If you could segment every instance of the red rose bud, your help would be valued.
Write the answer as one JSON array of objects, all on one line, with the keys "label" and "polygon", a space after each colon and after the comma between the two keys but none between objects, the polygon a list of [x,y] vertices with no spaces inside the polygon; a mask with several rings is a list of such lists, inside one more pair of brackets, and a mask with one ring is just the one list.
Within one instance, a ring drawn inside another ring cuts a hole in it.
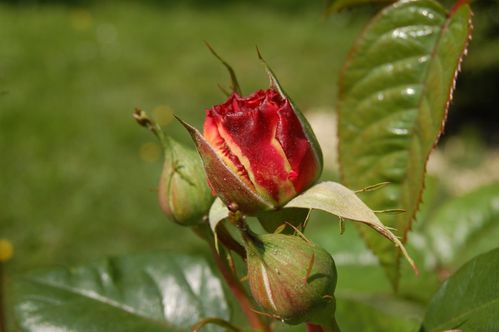
[{"label": "red rose bud", "polygon": [[186,126],[196,142],[204,163],[212,189],[217,193],[226,204],[237,203],[243,213],[252,214],[261,211],[280,207],[313,184],[320,175],[322,168],[322,155],[317,141],[306,120],[279,89],[273,87],[267,90],[259,90],[246,98],[233,93],[225,103],[217,105],[206,111],[203,136],[190,126]]},{"label": "red rose bud", "polygon": [[248,276],[250,288],[254,298],[267,313],[289,324],[296,324],[306,322],[321,324],[324,317],[331,319],[335,311],[334,291],[336,286],[337,276],[334,260],[324,249],[297,236],[278,234],[268,234],[259,236],[245,234],[245,240],[247,255]]},{"label": "red rose bud", "polygon": [[193,149],[189,149],[173,140],[168,138],[168,143],[165,149],[165,159],[162,172],[160,179],[158,192],[159,204],[165,214],[178,224],[189,226],[201,223],[204,216],[208,213],[214,198],[208,185],[202,162],[197,152]]}]

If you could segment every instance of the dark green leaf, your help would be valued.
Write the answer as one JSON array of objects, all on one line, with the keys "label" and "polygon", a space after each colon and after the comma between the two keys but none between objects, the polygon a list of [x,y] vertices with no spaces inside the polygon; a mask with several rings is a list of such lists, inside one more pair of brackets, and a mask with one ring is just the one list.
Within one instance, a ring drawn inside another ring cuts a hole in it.
[{"label": "dark green leaf", "polygon": [[[189,331],[191,326],[202,318],[211,317],[229,318],[228,308],[221,284],[206,262],[201,259],[170,253],[155,253],[108,259],[91,265],[69,269],[59,268],[31,274],[16,281],[14,292],[16,302],[15,309],[18,322],[24,331],[134,331]],[[205,331],[217,331],[216,327],[206,327]]]},{"label": "dark green leaf", "polygon": [[373,295],[346,293],[336,294],[337,304],[336,317],[342,331],[351,331],[376,332],[380,331],[389,332],[405,332],[416,331],[420,323],[423,312],[419,305],[405,300],[398,299],[389,295]]},{"label": "dark green leaf", "polygon": [[499,321],[498,317],[499,309],[499,248],[477,257],[466,264],[443,284],[431,301],[420,331],[427,332],[457,329],[465,331],[483,332],[488,331],[499,331]]},{"label": "dark green leaf", "polygon": [[[461,58],[465,51],[471,30],[471,11],[468,5],[462,2],[449,12],[432,0],[410,0],[399,2],[387,8],[374,18],[355,44],[340,81],[339,102],[339,155],[342,178],[346,185],[356,189],[382,182],[392,182],[391,186],[365,195],[365,201],[371,207],[380,210],[402,208],[408,213],[396,215],[385,215],[382,219],[384,224],[397,230],[398,234],[405,240],[420,201],[427,159],[441,132]],[[392,283],[396,288],[399,275],[399,253],[392,250],[390,245],[368,230],[359,228],[368,245],[379,258]]]},{"label": "dark green leaf", "polygon": [[447,266],[455,266],[478,254],[492,249],[497,246],[499,235],[499,182],[485,187],[482,187],[474,191],[449,201],[436,211],[423,230],[429,241],[428,245],[432,248],[440,264]]}]

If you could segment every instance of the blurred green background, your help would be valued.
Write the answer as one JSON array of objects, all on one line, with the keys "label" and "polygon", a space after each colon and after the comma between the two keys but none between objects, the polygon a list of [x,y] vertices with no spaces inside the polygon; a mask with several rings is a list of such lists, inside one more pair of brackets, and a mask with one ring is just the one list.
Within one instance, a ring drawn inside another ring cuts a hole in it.
[{"label": "blurred green background", "polygon": [[[343,15],[327,21],[321,20],[320,6],[304,6],[304,10],[260,8],[245,4],[209,7],[191,6],[164,6],[126,2],[115,2],[81,7],[56,4],[37,6],[0,5],[0,87],[4,93],[0,98],[0,153],[2,166],[0,176],[1,225],[0,234],[13,242],[16,253],[9,267],[14,272],[55,264],[73,264],[97,257],[147,249],[175,248],[181,250],[196,250],[200,246],[187,229],[179,229],[166,220],[157,205],[155,190],[161,167],[161,154],[153,136],[136,124],[131,115],[135,107],[140,107],[168,122],[172,111],[200,127],[206,108],[225,99],[216,84],[229,84],[226,72],[203,44],[207,40],[237,69],[245,93],[267,85],[266,75],[256,55],[255,45],[259,46],[292,95],[304,109],[334,104],[336,76],[350,45],[362,22]],[[166,129],[181,140],[188,139],[177,123],[170,123]],[[185,239],[178,242],[180,232]]]},{"label": "blurred green background", "polygon": [[[5,267],[7,279],[31,269],[56,265],[75,265],[105,256],[152,250],[171,249],[187,252],[203,252],[204,245],[187,229],[179,228],[168,221],[158,208],[155,189],[161,168],[161,152],[152,135],[136,125],[131,115],[135,106],[147,110],[176,137],[187,142],[187,136],[172,119],[172,112],[200,127],[205,109],[225,99],[216,84],[228,85],[227,73],[203,44],[207,40],[238,72],[243,91],[247,93],[267,85],[267,78],[256,56],[255,45],[259,47],[289,93],[301,108],[311,116],[316,113],[334,115],[338,74],[355,37],[376,8],[371,7],[347,12],[323,19],[321,1],[192,1],[181,2],[145,1],[6,1],[0,3],[0,237],[13,242],[15,254]],[[499,177],[497,92],[499,68],[499,14],[494,1],[477,3],[476,32],[459,81],[440,155],[440,166],[435,168],[442,176],[469,169],[468,179],[442,181],[459,194]],[[311,236],[327,247],[368,253],[353,229],[347,229],[346,238],[340,239],[336,225],[312,225]],[[334,165],[329,168],[324,177],[337,178]],[[389,289],[388,282],[382,281],[378,288]],[[322,145],[334,144],[334,136],[329,143],[326,135]],[[324,226],[334,233],[325,237]]]}]

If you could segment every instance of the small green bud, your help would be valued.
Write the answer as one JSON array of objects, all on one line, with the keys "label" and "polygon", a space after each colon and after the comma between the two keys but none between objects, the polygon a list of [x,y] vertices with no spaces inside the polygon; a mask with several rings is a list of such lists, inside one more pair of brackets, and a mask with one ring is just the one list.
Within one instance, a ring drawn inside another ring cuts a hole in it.
[{"label": "small green bud", "polygon": [[207,215],[214,198],[209,187],[202,161],[196,150],[187,148],[164,133],[160,127],[148,117],[146,113],[137,108],[133,116],[140,125],[147,128],[157,136],[164,150],[164,161],[162,173],[160,178],[158,192],[159,204],[165,214],[178,224],[186,226],[192,226],[201,223],[205,215]]},{"label": "small green bud", "polygon": [[162,172],[159,183],[158,196],[160,206],[166,215],[179,224],[187,226],[195,225],[200,223],[208,212],[215,197],[211,193],[200,157],[195,150],[187,148],[171,139],[168,139],[168,143],[165,146],[165,159]]},{"label": "small green bud", "polygon": [[271,234],[259,235],[245,234],[249,285],[254,298],[269,314],[289,324],[296,324],[307,322],[321,324],[326,320],[333,318],[335,307],[334,292],[337,280],[337,275],[334,260],[328,252],[316,245],[297,236],[278,234]]}]

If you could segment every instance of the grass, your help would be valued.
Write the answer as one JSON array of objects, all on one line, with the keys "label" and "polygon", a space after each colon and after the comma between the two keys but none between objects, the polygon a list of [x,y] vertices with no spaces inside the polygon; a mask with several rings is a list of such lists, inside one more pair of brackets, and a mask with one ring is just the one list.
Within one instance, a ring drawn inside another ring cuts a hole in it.
[{"label": "grass", "polygon": [[[152,135],[139,128],[131,118],[132,108],[139,106],[147,110],[172,109],[180,116],[200,126],[204,109],[224,100],[216,85],[229,83],[223,67],[210,55],[203,43],[206,39],[236,68],[246,94],[267,84],[265,74],[256,56],[254,45],[258,45],[296,101],[305,108],[334,104],[336,76],[360,23],[341,16],[329,21],[322,20],[319,11],[291,13],[254,9],[245,6],[221,7],[216,10],[175,7],[158,8],[125,3],[121,5],[103,5],[82,9],[53,6],[31,7],[0,6],[0,88],[7,93],[0,97],[0,184],[0,234],[14,243],[16,257],[8,264],[11,272],[20,272],[37,267],[86,261],[97,257],[147,249],[176,248],[190,250],[198,249],[189,232],[182,233],[187,240],[177,243],[178,230],[163,217],[156,203],[155,189],[161,163]],[[176,124],[170,124],[167,129],[185,141],[186,136]]]}]

